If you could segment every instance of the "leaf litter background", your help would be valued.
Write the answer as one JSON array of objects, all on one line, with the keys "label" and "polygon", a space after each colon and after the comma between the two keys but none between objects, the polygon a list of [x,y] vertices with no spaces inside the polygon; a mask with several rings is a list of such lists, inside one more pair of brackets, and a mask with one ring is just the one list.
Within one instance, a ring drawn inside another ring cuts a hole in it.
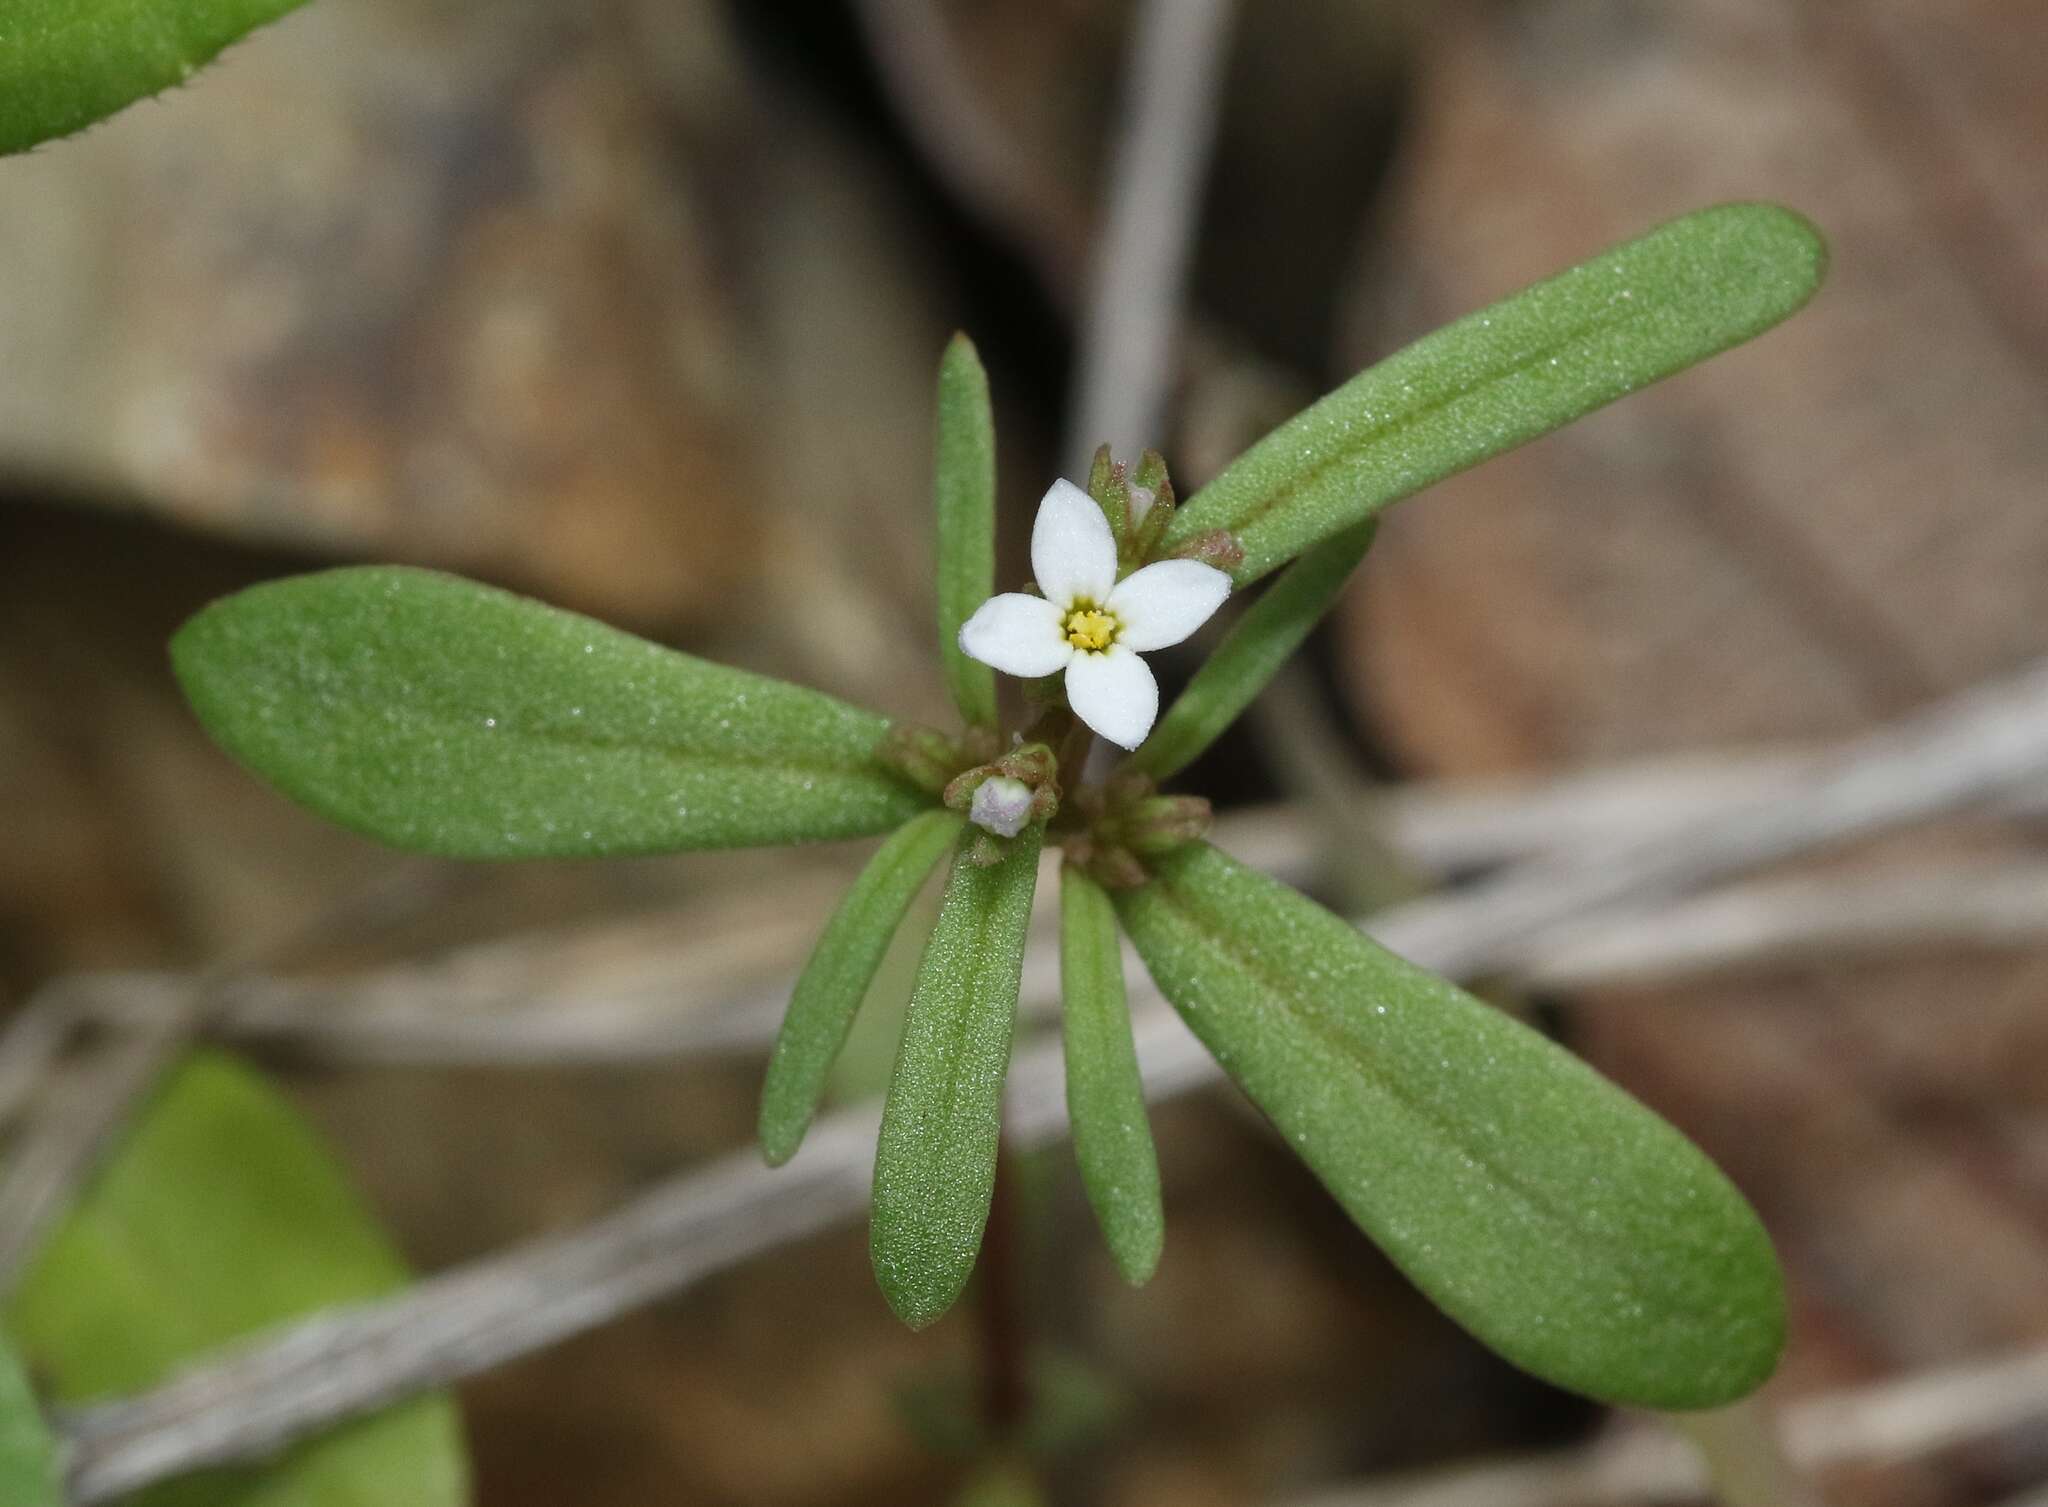
[{"label": "leaf litter background", "polygon": [[[963,195],[921,148],[862,31],[892,6],[760,8],[692,0],[318,0],[202,80],[68,144],[6,163],[0,277],[0,989],[8,1000],[69,969],[197,966],[267,946],[381,884],[404,898],[296,962],[329,973],[492,941],[477,974],[565,986],[644,977],[652,939],[777,950],[823,922],[838,882],[777,854],[473,871],[403,862],[286,807],[206,746],[172,692],[161,644],[179,618],[222,590],[297,568],[368,558],[453,567],[904,716],[943,715],[928,591],[931,372],[953,326],[974,331],[995,381],[1011,548],[1056,461],[1073,304],[1128,15],[1114,3],[938,7],[1010,155],[994,196]],[[1313,661],[1308,713],[1233,742],[1193,773],[1223,803],[1289,794],[1300,747],[1333,730],[1363,767],[1401,776],[1536,774],[1632,756],[1836,737],[2048,650],[2048,214],[2043,20],[2020,0],[1411,3],[1240,6],[1170,455],[1188,485],[1330,381],[1442,321],[1673,214],[1722,197],[1777,197],[1814,216],[1837,250],[1830,288],[1783,331],[1397,509]],[[2048,1339],[2048,956],[1921,955],[1545,1000],[1569,1040],[1703,1141],[1759,1204],[1791,1269],[1796,1333],[1774,1399]],[[1411,1296],[1252,1117],[1221,1092],[1159,1112],[1169,1226],[1159,1277],[1131,1294],[1098,1246],[1064,1152],[1043,1164],[1051,1233],[1034,1269],[1052,1339],[1100,1360],[1122,1405],[1060,1477],[1071,1500],[1120,1505],[1279,1500],[1318,1481],[1578,1436],[1597,1419],[1494,1363]],[[967,1324],[911,1336],[887,1316],[851,1228],[462,1389],[484,1504],[943,1501],[958,1472],[906,1429],[895,1397],[970,1360]],[[658,1174],[747,1139],[758,1073],[751,1061],[609,1070],[341,1070],[277,1061],[419,1266],[432,1269],[598,1212]],[[2048,1470],[2040,1428],[1966,1451],[1830,1478],[1843,1503],[1987,1502]],[[1888,841],[1889,855],[2010,854],[2039,835],[1961,823]]]}]

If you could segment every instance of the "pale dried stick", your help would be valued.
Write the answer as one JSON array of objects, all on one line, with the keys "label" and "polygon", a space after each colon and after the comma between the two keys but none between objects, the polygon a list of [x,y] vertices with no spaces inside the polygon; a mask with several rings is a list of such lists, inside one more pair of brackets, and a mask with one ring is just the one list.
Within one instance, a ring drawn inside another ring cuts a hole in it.
[{"label": "pale dried stick", "polygon": [[[1873,1465],[1902,1461],[2048,1420],[2048,1349],[1943,1368],[1786,1404],[1776,1421],[1788,1458],[1804,1471],[1849,1462]],[[1294,1507],[1615,1507],[1704,1501],[1709,1482],[1697,1451],[1660,1425],[1632,1422],[1581,1448],[1358,1483],[1301,1499]]]},{"label": "pale dried stick", "polygon": [[1122,126],[1112,158],[1107,212],[1096,249],[1079,345],[1080,357],[1067,429],[1067,463],[1072,475],[1083,475],[1096,445],[1108,442],[1116,454],[1134,458],[1145,447],[1159,447],[1195,225],[1215,131],[1218,98],[1231,20],[1231,0],[1147,0],[1138,13],[1122,101]]},{"label": "pale dried stick", "polygon": [[[469,1374],[593,1326],[737,1261],[855,1214],[865,1198],[871,1112],[827,1119],[791,1168],[771,1173],[745,1151],[678,1178],[612,1215],[576,1231],[534,1242],[434,1278],[386,1301],[315,1316],[204,1363],[145,1396],[92,1409],[67,1420],[74,1496],[96,1502],[197,1466],[264,1454],[327,1423]],[[1593,873],[1610,862],[1659,887],[1709,881],[1801,847],[1893,826],[2037,778],[2048,768],[2048,674],[2038,669],[1999,686],[1982,688],[1937,711],[1861,739],[1849,753],[1818,762],[1792,797],[1668,834],[1669,858],[1647,853],[1635,840],[1580,860]],[[1377,917],[1373,929],[1388,945],[1427,966],[1461,977],[1530,942],[1546,924],[1524,896],[1523,868],[1544,873],[1566,899],[1590,906],[1617,899],[1612,887],[1588,883],[1554,860],[1537,860],[1468,895],[1426,899]],[[1147,986],[1131,991],[1148,1093],[1159,1098],[1215,1079],[1218,1069]],[[1026,1143],[1058,1137],[1066,1124],[1059,1048],[1037,1047],[1020,1055],[1009,1085],[1008,1122]],[[1575,919],[1553,900],[1549,925]]]}]

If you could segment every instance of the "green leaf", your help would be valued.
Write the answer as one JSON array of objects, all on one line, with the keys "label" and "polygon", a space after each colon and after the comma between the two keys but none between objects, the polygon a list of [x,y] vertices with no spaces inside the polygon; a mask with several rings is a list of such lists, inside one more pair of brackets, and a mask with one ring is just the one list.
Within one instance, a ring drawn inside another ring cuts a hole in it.
[{"label": "green leaf", "polygon": [[80,129],[140,99],[180,83],[243,34],[296,8],[303,0],[8,0],[0,20],[0,153],[15,152]]},{"label": "green leaf", "polygon": [[[195,1056],[174,1072],[30,1267],[7,1313],[7,1326],[29,1363],[67,1405],[138,1391],[163,1382],[178,1366],[250,1332],[329,1305],[372,1298],[404,1284],[405,1269],[318,1138],[262,1079],[229,1058]],[[303,1444],[263,1467],[209,1472],[166,1483],[125,1501],[148,1507],[461,1507],[468,1501],[468,1472],[455,1408],[443,1397],[406,1403]]]},{"label": "green leaf", "polygon": [[1119,1271],[1134,1286],[1146,1282],[1156,1269],[1163,1243],[1164,1223],[1159,1172],[1129,1018],[1115,909],[1105,889],[1071,863],[1061,874],[1061,971],[1066,1094],[1076,1155],[1090,1202]]},{"label": "green leaf", "polygon": [[831,918],[795,987],[767,1068],[759,1119],[759,1137],[768,1163],[779,1166],[795,1153],[825,1093],[830,1072],[893,937],[927,878],[964,828],[964,817],[940,808],[913,818],[888,839],[856,880]]},{"label": "green leaf", "polygon": [[855,837],[889,830],[930,805],[873,758],[887,721],[820,693],[682,655],[583,617],[450,576],[408,568],[349,568],[260,585],[210,605],[181,629],[172,642],[173,665],[200,720],[229,753],[319,814],[399,847],[464,858],[597,856]]},{"label": "green leaf", "polygon": [[1357,1222],[1434,1302],[1501,1355],[1552,1383],[1612,1402],[1668,1409],[1715,1407],[1748,1393],[1770,1374],[1782,1345],[1785,1319],[1781,1278],[1767,1237],[1749,1206],[1709,1160],[1672,1127],[1556,1045],[1436,976],[1385,951],[1338,917],[1206,845],[1194,844],[1160,862],[1154,882],[1117,896],[1118,910],[1155,980],[1193,1030]]},{"label": "green leaf", "polygon": [[1731,204],[1690,214],[1425,337],[1362,373],[1254,445],[1177,511],[1166,533],[1167,548],[1186,543],[1208,530],[1231,529],[1246,553],[1234,576],[1240,585],[1257,578],[1322,539],[1429,485],[1754,336],[1798,310],[1818,287],[1826,267],[1825,245],[1812,224],[1788,210],[1766,204]]},{"label": "green leaf", "polygon": [[1197,672],[1129,762],[1130,767],[1163,782],[1193,762],[1228,728],[1281,668],[1331,606],[1372,543],[1378,521],[1369,518],[1312,547],[1259,596]]},{"label": "green leaf", "polygon": [[0,1502],[12,1507],[62,1507],[63,1502],[57,1449],[18,1357],[7,1343],[0,1341]]},{"label": "green leaf", "polygon": [[914,1328],[922,1328],[943,1315],[960,1295],[972,1270],[989,1212],[996,1172],[1003,1082],[1011,1049],[1023,957],[1043,830],[1036,824],[1008,841],[1001,861],[983,868],[967,859],[979,830],[964,832],[914,990],[878,1137],[870,1236],[871,1258],[879,1285],[895,1313]]},{"label": "green leaf", "polygon": [[994,670],[964,654],[957,641],[962,624],[994,593],[996,472],[994,426],[987,377],[971,340],[957,333],[946,348],[938,376],[935,476],[938,564],[939,642],[946,680],[958,710],[969,725],[995,728],[998,719]]}]

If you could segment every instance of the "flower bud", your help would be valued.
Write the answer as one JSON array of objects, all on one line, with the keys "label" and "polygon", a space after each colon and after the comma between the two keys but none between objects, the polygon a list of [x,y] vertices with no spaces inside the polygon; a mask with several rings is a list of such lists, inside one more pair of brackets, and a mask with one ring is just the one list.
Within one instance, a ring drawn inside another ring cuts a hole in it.
[{"label": "flower bud", "polygon": [[1049,745],[1041,742],[1021,746],[994,762],[994,769],[1009,778],[1020,781],[1035,788],[1052,783],[1057,773],[1057,760]]},{"label": "flower bud", "polygon": [[1125,480],[1125,467],[1113,461],[1109,445],[1103,443],[1096,451],[1091,464],[1086,490],[1101,508],[1109,522],[1121,556],[1126,555],[1134,521],[1132,502]]},{"label": "flower bud", "polygon": [[1126,890],[1139,888],[1148,882],[1149,876],[1141,861],[1126,848],[1113,844],[1097,844],[1087,850],[1083,866],[1090,876],[1107,889]]},{"label": "flower bud", "polygon": [[987,832],[1003,838],[1015,837],[1033,818],[1037,792],[1021,780],[1002,775],[986,778],[972,793],[968,814],[970,822]]},{"label": "flower bud", "polygon": [[1033,742],[1015,749],[1001,758],[960,772],[944,788],[941,801],[950,809],[963,813],[986,833],[1008,838],[1033,821],[1049,821],[1059,808],[1060,790],[1057,781],[1057,760],[1048,745]]},{"label": "flower bud", "polygon": [[1127,486],[1130,497],[1133,522],[1132,556],[1140,564],[1151,560],[1174,512],[1175,494],[1164,460],[1156,450],[1146,450],[1129,476]]},{"label": "flower bud", "polygon": [[1206,836],[1213,822],[1213,812],[1207,799],[1190,796],[1155,796],[1137,803],[1120,819],[1119,828],[1124,842],[1134,853],[1145,856],[1157,856]]},{"label": "flower bud", "polygon": [[1244,560],[1244,548],[1228,530],[1216,529],[1199,535],[1173,551],[1171,557],[1194,560],[1227,572],[1235,570]]},{"label": "flower bud", "polygon": [[985,727],[971,727],[956,737],[913,723],[896,723],[874,751],[874,757],[921,789],[940,795],[957,773],[995,758],[995,734]]},{"label": "flower bud", "polygon": [[899,724],[890,728],[875,753],[879,761],[919,788],[935,794],[942,792],[962,766],[963,751],[955,740],[933,729],[909,724]]}]

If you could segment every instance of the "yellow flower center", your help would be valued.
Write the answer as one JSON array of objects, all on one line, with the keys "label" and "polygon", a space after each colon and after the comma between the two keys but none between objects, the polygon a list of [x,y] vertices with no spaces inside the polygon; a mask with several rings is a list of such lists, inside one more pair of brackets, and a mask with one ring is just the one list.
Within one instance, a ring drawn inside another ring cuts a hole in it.
[{"label": "yellow flower center", "polygon": [[1102,652],[1113,643],[1120,629],[1120,624],[1116,618],[1094,607],[1075,607],[1065,620],[1064,629],[1068,642],[1075,648],[1091,652]]}]

